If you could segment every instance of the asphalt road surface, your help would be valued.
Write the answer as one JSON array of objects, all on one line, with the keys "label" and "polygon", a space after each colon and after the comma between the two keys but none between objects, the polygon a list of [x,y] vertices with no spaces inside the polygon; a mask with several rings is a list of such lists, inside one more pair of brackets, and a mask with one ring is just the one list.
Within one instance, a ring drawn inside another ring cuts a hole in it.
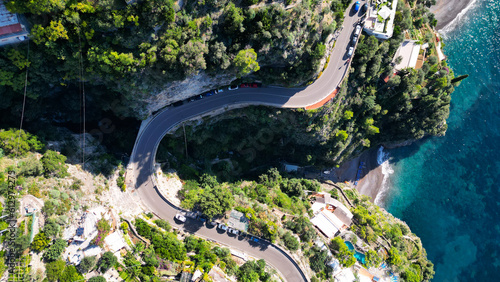
[{"label": "asphalt road surface", "polygon": [[[167,132],[180,123],[191,118],[232,105],[265,105],[288,108],[303,108],[321,101],[335,90],[342,80],[349,67],[347,52],[355,26],[361,17],[360,13],[352,13],[352,5],[345,14],[344,26],[337,38],[335,47],[332,51],[329,63],[321,77],[308,87],[295,89],[275,87],[251,88],[244,88],[232,91],[224,90],[224,92],[176,107],[169,107],[155,115],[139,134],[132,153],[126,178],[136,181],[135,188],[143,203],[162,218],[168,221],[174,226],[215,241],[254,257],[263,259],[278,270],[286,281],[308,281],[307,277],[295,261],[279,248],[271,244],[262,241],[256,242],[251,241],[246,238],[230,236],[195,220],[188,219],[184,224],[174,221],[174,217],[179,209],[160,195],[155,187],[154,170],[155,157],[158,145]],[[366,2],[361,1],[361,6]]]}]

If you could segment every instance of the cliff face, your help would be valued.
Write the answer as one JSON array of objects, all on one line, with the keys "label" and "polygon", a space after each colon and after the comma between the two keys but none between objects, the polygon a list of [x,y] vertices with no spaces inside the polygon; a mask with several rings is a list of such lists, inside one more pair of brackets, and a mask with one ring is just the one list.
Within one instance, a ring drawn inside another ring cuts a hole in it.
[{"label": "cliff face", "polygon": [[183,100],[206,91],[220,87],[222,85],[229,85],[236,77],[230,74],[224,74],[213,76],[211,76],[204,71],[202,71],[197,74],[188,77],[183,80],[176,81],[166,84],[163,90],[155,94],[146,95],[141,101],[144,106],[139,115],[144,116],[144,115],[148,116],[152,113],[168,105],[177,101]]}]

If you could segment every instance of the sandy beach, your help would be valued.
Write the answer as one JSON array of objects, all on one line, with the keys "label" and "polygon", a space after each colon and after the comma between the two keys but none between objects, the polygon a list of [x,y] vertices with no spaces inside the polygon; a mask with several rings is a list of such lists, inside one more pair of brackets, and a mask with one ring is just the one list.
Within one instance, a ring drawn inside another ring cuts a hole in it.
[{"label": "sandy beach", "polygon": [[430,11],[435,14],[435,17],[438,21],[436,28],[436,30],[441,30],[453,21],[457,16],[461,12],[468,7],[471,3],[476,0],[437,0],[435,5],[430,7]]},{"label": "sandy beach", "polygon": [[[382,171],[382,167],[378,164],[377,160],[378,148],[374,148],[369,150],[357,157],[342,164],[338,169],[334,170],[333,180],[342,182],[346,181],[354,183],[358,180],[358,183],[355,188],[362,194],[369,196],[373,202],[383,187],[382,184],[384,177]],[[358,169],[360,169],[359,179],[358,177]]]}]

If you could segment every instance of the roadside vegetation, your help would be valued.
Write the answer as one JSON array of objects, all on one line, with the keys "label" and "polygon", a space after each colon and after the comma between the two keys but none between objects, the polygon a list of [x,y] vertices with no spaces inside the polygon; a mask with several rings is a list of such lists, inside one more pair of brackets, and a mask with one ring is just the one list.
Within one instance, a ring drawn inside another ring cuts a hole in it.
[{"label": "roadside vegetation", "polygon": [[[379,267],[384,261],[393,272],[398,274],[407,281],[430,281],[434,275],[433,264],[429,261],[419,238],[411,232],[408,226],[371,202],[367,197],[359,194],[355,189],[338,183],[348,197],[346,200],[337,189],[329,190],[331,196],[349,206],[347,199],[355,205],[351,209],[354,216],[353,224],[349,230],[329,241],[317,231],[310,221],[312,217],[310,194],[327,189],[314,180],[284,176],[274,167],[254,181],[239,181],[232,183],[227,182],[219,183],[216,177],[204,174],[197,180],[186,180],[180,193],[181,206],[187,209],[201,212],[211,220],[216,219],[224,222],[232,209],[242,212],[249,221],[248,234],[266,239],[283,247],[302,261],[309,262],[309,266],[318,279],[325,280],[329,278],[334,270],[330,267],[332,259],[336,259],[342,267],[352,267],[356,261],[354,251],[349,249],[344,241],[349,241],[356,245],[356,251],[361,251],[365,257],[364,262],[359,262],[366,268]],[[207,211],[202,203],[206,189],[210,192],[213,203],[226,202],[231,204],[221,209],[217,203]],[[214,186],[227,193],[212,193]],[[317,244],[318,239],[328,245],[326,249]]]},{"label": "roadside vegetation", "polygon": [[[447,128],[446,119],[449,114],[451,94],[465,76],[456,77],[445,61],[439,62],[436,53],[436,39],[431,29],[435,22],[422,0],[412,6],[402,1],[398,5],[393,38],[382,43],[372,36],[361,35],[353,60],[349,76],[341,87],[334,101],[316,110],[296,110],[256,107],[234,110],[212,118],[204,118],[202,125],[197,121],[185,123],[186,133],[179,129],[171,136],[166,137],[160,145],[158,157],[161,161],[166,161],[166,168],[174,168],[183,174],[190,167],[222,176],[224,180],[237,179],[242,176],[257,175],[282,161],[298,164],[304,166],[332,167],[368,149],[382,145],[394,145],[430,136],[444,135]],[[427,52],[421,51],[422,66],[418,69],[407,68],[395,73],[393,59],[398,48],[405,38],[412,38],[428,45]]]}]

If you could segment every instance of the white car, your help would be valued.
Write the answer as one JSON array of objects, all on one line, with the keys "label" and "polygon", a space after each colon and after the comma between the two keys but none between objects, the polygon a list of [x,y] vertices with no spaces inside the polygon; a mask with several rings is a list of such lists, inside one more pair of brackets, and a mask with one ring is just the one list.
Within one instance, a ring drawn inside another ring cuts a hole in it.
[{"label": "white car", "polygon": [[221,223],[218,225],[218,228],[224,231],[226,231],[228,228],[225,224]]},{"label": "white car", "polygon": [[355,29],[354,35],[356,36],[360,36],[359,35],[361,31],[361,25],[357,25]]},{"label": "white car", "polygon": [[238,85],[232,85],[228,87],[228,90],[237,90],[239,88]]},{"label": "white car", "polygon": [[349,57],[351,57],[353,53],[354,49],[353,47],[349,47],[349,49],[347,55]]},{"label": "white car", "polygon": [[178,220],[179,221],[184,223],[186,221],[186,217],[184,215],[180,214],[176,214],[174,218]]},{"label": "white car", "polygon": [[239,231],[235,229],[229,228],[227,232],[230,234],[238,235],[239,233]]}]

